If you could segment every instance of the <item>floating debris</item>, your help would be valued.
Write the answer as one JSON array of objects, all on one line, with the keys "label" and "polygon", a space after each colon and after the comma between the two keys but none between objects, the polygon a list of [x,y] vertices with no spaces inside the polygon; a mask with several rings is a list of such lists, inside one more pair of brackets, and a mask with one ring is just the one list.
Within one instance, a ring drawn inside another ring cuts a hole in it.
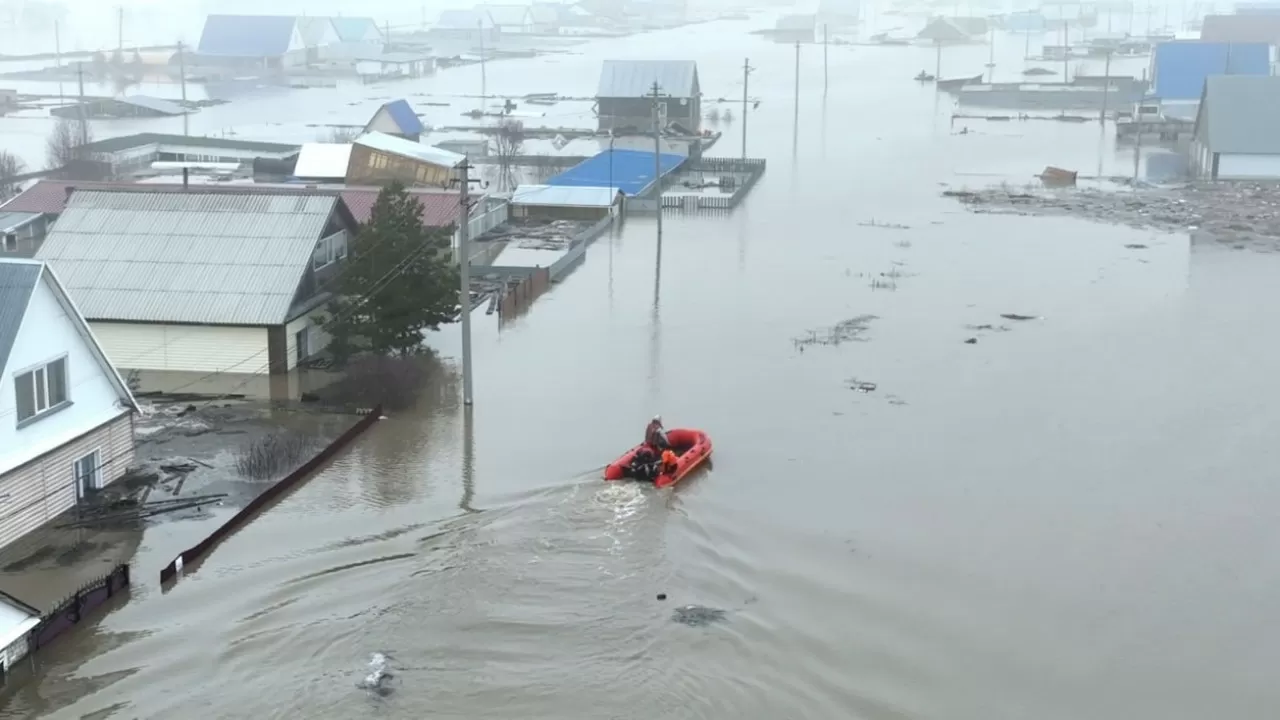
[{"label": "floating debris", "polygon": [[393,692],[392,688],[388,686],[388,682],[394,679],[394,675],[389,668],[389,657],[384,653],[374,651],[368,664],[368,674],[356,683],[357,687],[368,691],[379,696],[385,697]]},{"label": "floating debris", "polygon": [[1148,249],[1148,245],[1142,244],[1132,243],[1134,244],[1126,244],[1124,247],[1128,249]]},{"label": "floating debris", "polygon": [[1001,317],[1013,321],[1027,321],[1039,319],[1037,316],[1033,316],[1010,313],[1001,314]]},{"label": "floating debris", "polygon": [[878,388],[876,383],[861,381],[856,378],[849,378],[846,382],[851,390],[854,390],[863,393],[869,393],[873,392]]},{"label": "floating debris", "polygon": [[879,318],[870,314],[856,316],[842,321],[828,328],[807,331],[805,335],[792,340],[799,349],[811,345],[837,346],[851,341],[864,342],[866,338],[862,337],[871,322]]},{"label": "floating debris", "polygon": [[883,223],[877,222],[874,218],[869,221],[859,222],[857,226],[866,227],[870,227],[886,229],[891,229],[906,230],[911,229],[910,226],[896,223]]},{"label": "floating debris", "polygon": [[963,342],[966,344],[977,344],[978,340],[974,337],[970,337]]},{"label": "floating debris", "polygon": [[980,324],[976,325],[966,325],[965,328],[971,331],[1008,332],[1012,330],[1008,326],[1002,325],[996,326],[991,324]]},{"label": "floating debris", "polygon": [[726,610],[697,605],[687,605],[676,609],[672,615],[671,621],[692,627],[701,627],[724,620],[728,614]]}]

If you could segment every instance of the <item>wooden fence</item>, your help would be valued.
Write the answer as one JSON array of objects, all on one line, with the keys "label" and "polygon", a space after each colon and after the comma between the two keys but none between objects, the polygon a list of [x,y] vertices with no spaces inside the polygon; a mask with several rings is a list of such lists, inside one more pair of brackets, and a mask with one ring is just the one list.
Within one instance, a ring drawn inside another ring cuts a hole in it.
[{"label": "wooden fence", "polygon": [[270,503],[278,499],[303,481],[348,444],[379,420],[383,407],[377,406],[307,462],[263,492],[198,544],[182,552],[171,563],[161,570],[160,579],[162,584],[174,579],[184,567],[202,558],[227,537],[231,535]]}]

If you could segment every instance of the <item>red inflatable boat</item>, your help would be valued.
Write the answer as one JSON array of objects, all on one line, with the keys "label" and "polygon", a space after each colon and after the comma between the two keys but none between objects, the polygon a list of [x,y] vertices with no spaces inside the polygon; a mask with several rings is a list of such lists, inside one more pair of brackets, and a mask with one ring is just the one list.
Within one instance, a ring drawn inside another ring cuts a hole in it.
[{"label": "red inflatable boat", "polygon": [[[655,486],[661,488],[673,485],[681,480],[710,457],[712,450],[712,443],[706,433],[698,430],[675,428],[667,431],[667,438],[672,450],[677,456],[675,472],[663,472],[656,479]],[[609,481],[620,480],[631,477],[632,461],[643,445],[637,445],[605,468],[604,479]]]}]

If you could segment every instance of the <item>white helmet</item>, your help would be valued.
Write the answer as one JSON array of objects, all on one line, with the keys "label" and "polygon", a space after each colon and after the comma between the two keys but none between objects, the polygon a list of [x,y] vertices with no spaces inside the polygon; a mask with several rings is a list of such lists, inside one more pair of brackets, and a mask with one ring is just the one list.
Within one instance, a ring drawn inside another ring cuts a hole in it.
[{"label": "white helmet", "polygon": [[653,421],[658,423],[661,424],[662,420],[660,415],[656,415],[653,417]]}]

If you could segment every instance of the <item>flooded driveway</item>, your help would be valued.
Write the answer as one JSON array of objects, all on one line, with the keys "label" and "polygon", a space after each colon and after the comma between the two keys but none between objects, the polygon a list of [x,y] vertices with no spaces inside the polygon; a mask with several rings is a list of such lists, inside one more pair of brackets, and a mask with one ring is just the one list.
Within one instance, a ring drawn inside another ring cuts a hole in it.
[{"label": "flooded driveway", "polygon": [[[1273,616],[1280,594],[1268,548],[1280,540],[1280,488],[1272,481],[1277,310],[1269,298],[1280,263],[1276,255],[1193,245],[1184,237],[1055,218],[974,214],[939,191],[1004,177],[1017,184],[1046,166],[1126,168],[1097,126],[1015,125],[955,136],[934,92],[909,80],[935,59],[928,49],[831,48],[831,91],[822,102],[820,50],[804,50],[798,133],[792,124],[793,49],[744,36],[699,45],[705,26],[588,46],[583,55],[492,66],[491,91],[591,91],[601,58],[651,56],[664,46],[696,58],[707,95],[735,96],[744,55],[755,67],[749,155],[769,158],[769,173],[733,215],[665,216],[659,280],[654,222],[637,218],[591,247],[584,264],[513,324],[477,323],[475,409],[459,409],[454,379],[442,377],[436,403],[384,421],[305,487],[220,547],[196,572],[162,595],[153,579],[170,557],[149,534],[134,563],[141,584],[128,604],[51,648],[36,680],[9,699],[4,718],[138,717],[655,718],[1036,718],[1040,720],[1260,717],[1280,700],[1265,671],[1280,659]],[[713,467],[669,492],[599,481],[600,467],[635,442],[656,411],[671,425],[705,428],[716,442]],[[375,653],[385,658],[387,693],[365,688]],[[676,610],[693,604],[712,611],[707,622],[681,622]],[[439,85],[471,83],[472,68],[439,75]],[[736,153],[736,124],[716,151]]]}]

